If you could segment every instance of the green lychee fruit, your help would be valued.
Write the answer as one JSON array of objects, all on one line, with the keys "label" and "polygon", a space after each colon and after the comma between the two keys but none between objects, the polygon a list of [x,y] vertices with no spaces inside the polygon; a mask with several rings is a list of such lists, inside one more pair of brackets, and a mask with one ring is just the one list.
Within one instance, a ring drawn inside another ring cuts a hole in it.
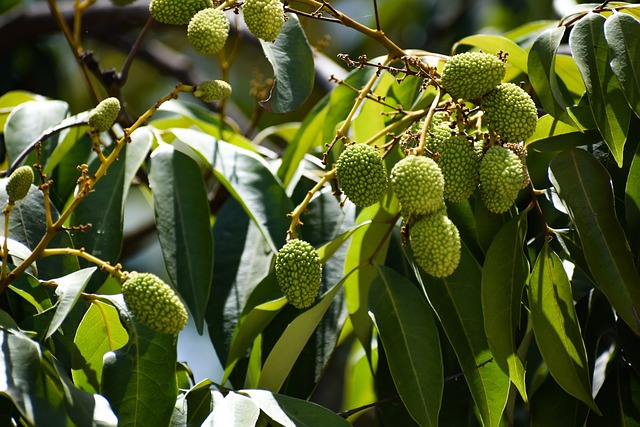
[{"label": "green lychee fruit", "polygon": [[480,52],[467,52],[452,56],[446,63],[443,68],[442,73],[441,84],[454,99],[460,99],[471,100],[482,97],[499,85],[505,75],[506,70],[504,62],[496,55]]},{"label": "green lychee fruit", "polygon": [[175,334],[181,331],[187,325],[188,315],[183,303],[171,287],[154,274],[132,272],[122,286],[122,292],[127,306],[135,318],[148,327],[158,332],[170,334]]},{"label": "green lychee fruit", "polygon": [[458,229],[442,210],[434,214],[423,217],[413,224],[410,230],[410,242],[414,257],[419,266],[427,273],[432,276],[442,278],[450,276],[458,267],[461,256],[461,242]]},{"label": "green lychee fruit", "polygon": [[225,81],[221,80],[209,80],[201,83],[197,85],[193,93],[194,96],[206,102],[210,102],[223,99],[227,97],[231,94],[232,89],[230,85]]},{"label": "green lychee fruit", "polygon": [[34,181],[34,174],[31,167],[26,165],[20,167],[13,171],[8,180],[6,187],[6,191],[10,202],[15,202],[21,200],[26,197],[31,187],[31,185]]},{"label": "green lychee fruit", "polygon": [[318,254],[314,247],[306,241],[296,239],[288,241],[279,251],[276,256],[275,265],[276,278],[280,288],[290,304],[299,309],[303,309],[312,305],[317,297],[320,288],[322,275],[322,268]]},{"label": "green lychee fruit", "polygon": [[465,200],[474,192],[478,185],[479,179],[479,171],[480,159],[472,142],[467,139],[464,135],[455,135],[444,141],[441,145],[438,163],[444,177],[444,198],[449,201],[454,202],[460,202]]},{"label": "green lychee fruit", "polygon": [[485,205],[488,210],[495,213],[502,213],[508,210],[513,204],[517,197],[523,181],[523,170],[522,163],[518,156],[512,151],[499,146],[493,146],[485,154],[480,164],[480,186],[482,198]]},{"label": "green lychee fruit", "polygon": [[188,24],[187,33],[188,40],[192,47],[198,52],[202,54],[216,54],[223,48],[227,40],[230,27],[230,23],[224,12],[216,9],[208,8],[199,11],[192,17]]},{"label": "green lychee fruit", "polygon": [[512,83],[503,83],[483,97],[481,107],[484,112],[484,119],[489,129],[496,133],[504,142],[519,142],[524,141],[530,137],[535,131],[537,122],[537,109],[534,102],[528,93],[518,86]]},{"label": "green lychee fruit", "polygon": [[198,11],[212,7],[211,0],[151,0],[149,7],[150,15],[157,21],[165,24],[176,25],[187,25],[191,19]]},{"label": "green lychee fruit", "polygon": [[367,207],[377,202],[382,196],[388,187],[388,183],[386,170],[380,155],[374,147],[364,144],[354,144],[349,146],[342,152],[337,161],[336,166],[336,173],[339,185],[346,196],[356,205],[362,207]]},{"label": "green lychee fruit", "polygon": [[520,160],[522,164],[523,170],[523,180],[521,186],[521,190],[527,187],[531,181],[526,162],[527,155],[527,151],[526,147],[522,144],[512,143],[507,143],[502,146],[512,151],[517,155]]},{"label": "green lychee fruit", "polygon": [[118,117],[121,106],[119,100],[114,97],[109,97],[100,102],[90,113],[88,117],[88,125],[100,132],[104,132],[110,129],[113,125]]},{"label": "green lychee fruit", "polygon": [[422,156],[415,156],[411,155],[406,157],[395,164],[391,171],[390,178],[391,184],[396,195],[402,206],[402,209],[410,214],[421,215],[433,213],[442,208],[444,204],[444,178],[439,167],[433,159]]},{"label": "green lychee fruit", "polygon": [[253,35],[262,40],[273,43],[281,31],[285,21],[283,5],[279,0],[246,0],[242,7],[243,16],[247,27]]}]

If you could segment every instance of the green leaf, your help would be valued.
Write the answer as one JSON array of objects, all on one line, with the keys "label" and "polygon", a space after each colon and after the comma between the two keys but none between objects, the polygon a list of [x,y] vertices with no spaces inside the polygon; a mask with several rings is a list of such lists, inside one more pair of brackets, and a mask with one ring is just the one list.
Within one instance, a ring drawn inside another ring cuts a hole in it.
[{"label": "green leaf", "polygon": [[[41,100],[45,100],[44,96],[38,95],[27,91],[16,90],[7,92],[0,96],[0,109],[10,109],[29,101]],[[0,134],[3,134],[6,121],[9,115],[10,114],[0,114]]]},{"label": "green leaf", "polygon": [[513,218],[499,231],[488,250],[482,270],[482,302],[484,321],[484,327],[488,342],[495,361],[517,387],[524,401],[528,400],[525,383],[525,369],[522,361],[517,353],[518,347],[515,337],[515,333],[520,321],[522,293],[529,273],[529,264],[523,250],[527,231],[527,211],[522,214]]},{"label": "green leaf", "polygon": [[130,337],[127,345],[119,350],[108,352],[104,357],[101,394],[107,398],[119,420],[119,427],[134,426],[142,427],[150,425],[164,426],[169,424],[176,399],[176,382],[175,369],[177,357],[177,336],[170,334],[162,334],[148,328],[132,318],[121,295],[104,296],[117,308],[125,322]]},{"label": "green leaf", "polygon": [[640,37],[640,22],[632,16],[628,14],[615,12],[606,21],[604,26],[605,36],[609,47],[611,68],[616,78],[629,105],[634,111],[637,116],[640,117]]},{"label": "green leaf", "polygon": [[538,388],[531,398],[530,404],[531,422],[531,427],[554,427],[583,426],[586,420],[588,411],[587,406],[564,391],[551,377],[547,377],[540,388]]},{"label": "green leaf", "polygon": [[249,395],[253,401],[257,403],[262,411],[273,421],[278,425],[286,427],[294,426],[299,427],[315,427],[319,426],[328,427],[347,427],[351,425],[348,421],[326,408],[314,403],[279,394],[274,393],[264,390],[251,389],[240,391]]},{"label": "green leaf", "polygon": [[527,147],[540,151],[559,151],[568,148],[596,143],[602,140],[601,136],[595,125],[590,108],[586,107],[574,107],[569,110],[577,126],[571,125],[549,115],[545,115],[538,120],[536,129],[531,137],[526,141]]},{"label": "green leaf", "polygon": [[[367,141],[385,127],[385,117],[383,114],[385,107],[380,103],[367,98],[359,108],[358,113],[352,123],[353,139],[360,142]],[[377,97],[386,98],[388,92],[394,83],[397,84],[396,79],[388,73],[383,73],[378,79],[372,91],[372,96]],[[386,140],[386,134],[376,140],[373,144],[380,145],[384,144]]]},{"label": "green leaf", "polygon": [[586,352],[573,302],[570,283],[560,259],[549,247],[547,242],[539,255],[534,266],[529,283],[529,299],[532,324],[537,344],[550,373],[559,385],[568,393],[589,405],[594,411],[599,412],[591,394],[591,385]]},{"label": "green leaf", "polygon": [[211,391],[212,382],[208,379],[204,379],[195,385],[186,393],[185,398],[187,405],[187,427],[199,427],[210,414],[213,402],[213,397]]},{"label": "green leaf", "polygon": [[344,279],[335,285],[327,292],[319,298],[313,306],[303,312],[290,323],[282,334],[265,360],[259,382],[259,387],[275,392],[280,390],[304,347],[318,325],[344,283]]},{"label": "green leaf", "polygon": [[[77,146],[77,144],[81,143],[81,139],[87,135],[88,125],[80,125],[61,131],[58,138],[58,142],[52,150],[49,158],[43,168],[43,173],[50,175],[55,167],[59,165],[62,160],[68,155],[70,150]],[[72,123],[77,121],[82,118],[86,119],[87,114],[86,112],[81,115],[69,117],[61,122],[62,125],[67,122]]]},{"label": "green leaf", "polygon": [[556,60],[558,48],[563,38],[566,27],[561,26],[546,30],[535,40],[529,52],[527,65],[530,81],[542,105],[551,116],[572,125],[574,124],[572,118],[567,114],[565,101],[558,85],[558,78],[556,72]]},{"label": "green leaf", "polygon": [[503,36],[489,35],[484,35],[480,34],[466,37],[455,43],[452,49],[453,52],[457,51],[459,45],[468,45],[476,47],[492,54],[501,51],[508,53],[508,64],[512,64],[516,68],[523,73],[527,73],[527,52],[519,46],[513,41]]},{"label": "green leaf", "polygon": [[251,399],[243,395],[233,392],[229,392],[221,402],[216,402],[210,415],[204,421],[202,427],[213,427],[222,426],[237,427],[254,426],[258,420],[260,413],[260,409],[256,403]]},{"label": "green leaf", "polygon": [[633,253],[637,255],[640,248],[640,145],[636,150],[631,164],[627,178],[625,189],[625,198],[624,202],[625,212],[625,227],[626,234],[632,249]]},{"label": "green leaf", "polygon": [[127,197],[130,186],[141,166],[147,158],[150,149],[155,141],[155,137],[148,127],[140,127],[133,132],[130,136],[131,141],[127,145],[125,161],[126,163],[124,175],[124,185],[123,200],[126,202]]},{"label": "green leaf", "polygon": [[312,91],[315,72],[313,55],[305,34],[296,15],[289,13],[281,32],[273,43],[260,40],[265,55],[273,67],[275,81],[268,99],[259,104],[268,111],[274,113],[285,113],[292,112],[302,104]]},{"label": "green leaf", "polygon": [[56,305],[56,311],[53,317],[44,338],[48,338],[56,332],[66,318],[84,290],[89,280],[97,267],[91,267],[80,270],[60,278],[52,279],[57,286],[55,292],[58,298]]},{"label": "green leaf", "polygon": [[103,397],[99,395],[92,395],[76,389],[52,356],[31,339],[17,331],[9,331],[2,329],[0,333],[0,340],[2,351],[0,355],[0,393],[9,397],[26,421],[33,425],[44,425],[54,427],[65,427],[69,425],[87,425],[116,426],[118,421]]},{"label": "green leaf", "polygon": [[194,319],[198,332],[203,333],[205,312],[209,297],[213,272],[213,241],[210,230],[209,209],[207,195],[202,175],[197,163],[191,157],[176,150],[171,146],[164,144],[152,152],[149,180],[152,189],[157,230],[168,274],[180,294],[184,299]]},{"label": "green leaf", "polygon": [[609,53],[604,32],[604,26],[605,18],[599,14],[590,12],[577,22],[570,35],[569,40],[572,53],[584,80],[593,114],[597,126],[619,167],[622,166],[623,151],[629,126],[631,113],[624,96],[624,92],[615,78],[609,63]]},{"label": "green leaf", "polygon": [[369,304],[373,319],[384,345],[394,382],[402,400],[412,417],[422,426],[437,426],[444,384],[442,359],[438,331],[429,307],[424,297],[408,279],[391,269],[381,266],[377,268],[380,275],[372,282],[369,292]]},{"label": "green leaf", "polygon": [[74,340],[77,350],[72,353],[72,377],[75,384],[81,389],[91,393],[98,393],[100,389],[100,382],[103,366],[103,357],[107,352],[116,350],[124,346],[128,340],[128,334],[120,322],[117,310],[111,305],[94,300],[77,328]]},{"label": "green leaf", "polygon": [[463,244],[460,265],[452,275],[442,280],[426,275],[415,266],[416,275],[423,285],[429,300],[437,315],[454,350],[484,425],[490,427],[499,425],[507,400],[510,381],[493,359],[484,330],[484,324],[481,299],[481,268]]},{"label": "green leaf", "polygon": [[550,178],[560,198],[565,204],[582,243],[585,258],[596,283],[608,299],[617,312],[636,334],[640,334],[640,328],[636,311],[640,304],[640,280],[623,230],[617,218],[614,206],[614,197],[610,177],[605,168],[591,155],[584,150],[572,149],[561,153],[550,163]]},{"label": "green leaf", "polygon": [[290,223],[286,215],[293,210],[293,205],[277,177],[273,174],[264,160],[254,153],[239,148],[200,132],[188,129],[171,129],[175,136],[192,148],[197,153],[211,166],[216,177],[221,183],[243,207],[249,216],[256,224],[274,253],[285,244],[286,232]]},{"label": "green leaf", "polygon": [[[31,255],[31,251],[28,247],[21,243],[13,239],[7,238],[7,245],[8,253],[12,258],[13,262],[16,266],[18,264]],[[37,275],[37,266],[35,262],[26,270],[35,275]],[[5,240],[4,237],[0,237],[0,246],[4,247]]]}]

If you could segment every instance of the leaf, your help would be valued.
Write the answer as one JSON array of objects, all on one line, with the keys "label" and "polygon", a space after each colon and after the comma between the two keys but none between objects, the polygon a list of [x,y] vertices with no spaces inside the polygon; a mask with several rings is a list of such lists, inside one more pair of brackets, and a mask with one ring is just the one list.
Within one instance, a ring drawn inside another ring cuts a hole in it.
[{"label": "leaf", "polygon": [[617,312],[636,334],[640,334],[640,326],[636,312],[640,304],[640,280],[623,230],[617,218],[614,206],[614,198],[610,177],[605,168],[591,155],[583,150],[571,149],[561,153],[550,163],[550,178],[560,197],[566,206],[573,224],[577,230],[583,247],[585,257],[595,281]]},{"label": "leaf", "polygon": [[369,292],[369,304],[374,322],[384,345],[394,382],[402,400],[412,417],[422,426],[437,426],[444,384],[443,366],[438,331],[429,307],[424,298],[413,284],[403,276],[391,269],[382,266],[378,267],[379,276],[372,283]]},{"label": "leaf", "polygon": [[116,350],[124,346],[128,340],[128,334],[120,322],[117,310],[112,306],[94,299],[85,314],[76,331],[74,342],[78,351],[72,352],[72,376],[74,383],[81,389],[93,393],[99,392],[103,365],[103,357],[107,352]]},{"label": "leaf", "polygon": [[457,51],[459,45],[468,45],[473,46],[493,54],[502,51],[508,54],[508,62],[520,71],[527,74],[527,52],[519,46],[513,41],[503,36],[489,35],[485,35],[479,34],[466,37],[455,43],[452,49],[453,52]]},{"label": "leaf", "polygon": [[455,352],[466,381],[484,425],[490,427],[499,425],[507,400],[509,389],[509,379],[492,359],[484,329],[484,324],[481,300],[481,269],[466,247],[463,244],[460,265],[452,275],[443,279],[437,279],[423,273],[414,265],[417,277],[423,285],[430,303],[434,309]]},{"label": "leaf", "polygon": [[162,334],[152,330],[134,320],[128,310],[121,295],[102,296],[116,306],[128,329],[129,341],[125,347],[105,354],[104,359],[101,394],[107,398],[119,420],[119,427],[156,425],[160,426],[169,425],[176,399],[176,382],[175,369],[177,357],[176,346],[177,337],[171,334]]},{"label": "leaf", "polygon": [[534,266],[529,283],[529,298],[532,324],[537,344],[550,373],[559,385],[568,393],[589,405],[596,412],[600,413],[591,394],[591,386],[586,352],[573,302],[570,283],[560,259],[549,247],[547,242],[539,255]]},{"label": "leaf", "polygon": [[605,35],[609,48],[611,68],[616,78],[629,105],[634,111],[637,116],[640,117],[640,37],[640,22],[632,16],[628,14],[615,12],[615,9],[613,15],[606,19],[604,27]]},{"label": "leaf", "polygon": [[[28,247],[21,243],[13,239],[7,238],[7,244],[8,254],[12,257],[13,263],[16,265],[26,259],[31,255],[31,251]],[[35,261],[28,270],[31,273],[37,275],[37,267]],[[5,237],[0,237],[0,247],[4,247],[5,241]]]},{"label": "leaf", "polygon": [[256,423],[260,414],[260,409],[256,403],[251,399],[243,395],[230,391],[221,402],[216,402],[210,415],[204,421],[202,427],[213,427],[222,426],[237,427],[254,426]]},{"label": "leaf", "polygon": [[563,38],[566,26],[557,27],[549,29],[540,34],[533,44],[529,52],[527,65],[530,81],[542,105],[550,115],[569,124],[574,125],[573,121],[566,111],[567,106],[560,90],[556,73],[556,60],[558,48]]},{"label": "leaf", "polygon": [[344,279],[335,285],[327,292],[319,298],[313,306],[303,312],[292,321],[283,332],[264,362],[259,382],[259,387],[275,392],[280,390],[304,347],[318,325],[344,283]]},{"label": "leaf", "polygon": [[511,219],[497,234],[487,252],[482,270],[482,302],[484,322],[484,327],[490,349],[496,362],[507,375],[518,389],[523,400],[527,400],[524,365],[517,352],[518,346],[515,336],[520,320],[522,294],[529,272],[528,261],[523,251],[527,230],[527,211],[520,215]]},{"label": "leaf", "polygon": [[187,129],[172,129],[173,133],[182,141],[189,146],[211,166],[216,177],[221,183],[242,206],[249,216],[256,224],[274,253],[284,245],[289,222],[286,215],[293,210],[293,206],[280,181],[273,174],[264,160],[254,153],[239,148],[200,132]]},{"label": "leaf", "polygon": [[594,144],[603,140],[595,125],[590,108],[586,107],[568,108],[577,126],[577,127],[566,123],[549,115],[545,115],[538,120],[536,129],[531,137],[527,140],[526,144],[528,148],[542,151],[557,151],[582,145]]},{"label": "leaf", "polygon": [[0,392],[11,400],[24,418],[32,425],[44,425],[54,427],[65,427],[69,425],[86,425],[91,424],[104,426],[117,426],[117,420],[103,397],[99,395],[92,395],[76,389],[52,357],[36,343],[18,331],[0,330],[0,346],[3,350],[0,354]]},{"label": "leaf", "polygon": [[58,298],[56,311],[45,335],[45,339],[51,337],[61,325],[76,303],[92,275],[95,271],[97,267],[92,267],[83,269],[60,278],[51,280],[57,285],[55,292]]},{"label": "leaf", "polygon": [[531,423],[531,427],[553,427],[584,426],[587,417],[588,408],[581,402],[565,392],[551,377],[547,377],[541,387],[537,389],[530,401]]},{"label": "leaf", "polygon": [[630,121],[630,110],[626,102],[623,91],[615,78],[609,63],[609,55],[603,27],[605,18],[599,14],[590,12],[577,22],[570,35],[569,42],[573,56],[584,80],[593,114],[597,126],[619,167],[622,166],[624,145],[626,140]]},{"label": "leaf", "polygon": [[280,425],[287,427],[291,425],[286,421],[285,416],[297,427],[314,427],[318,426],[329,427],[347,427],[351,425],[348,421],[326,408],[314,403],[280,394],[273,393],[263,390],[242,390],[242,392],[248,394],[272,420]]},{"label": "leaf", "polygon": [[305,34],[296,15],[289,13],[281,32],[273,43],[260,40],[265,55],[273,67],[275,81],[268,99],[259,104],[268,111],[274,113],[288,113],[293,111],[303,103],[312,91],[315,73],[313,55]]},{"label": "leaf", "polygon": [[[45,97],[26,91],[18,90],[14,90],[5,93],[0,96],[0,109],[11,109],[26,102],[30,101],[41,100],[45,100]],[[6,114],[0,114],[0,134],[3,134],[6,121],[9,115],[8,113]]]},{"label": "leaf", "polygon": [[625,197],[624,201],[625,215],[625,230],[631,246],[633,253],[637,255],[640,248],[640,145],[636,151],[631,163],[625,187]]},{"label": "leaf", "polygon": [[157,230],[168,274],[180,294],[184,299],[194,319],[198,332],[203,334],[205,311],[209,297],[212,280],[213,262],[213,241],[210,230],[209,208],[206,190],[200,169],[193,159],[170,146],[163,144],[152,153],[149,177],[150,185],[152,189]]},{"label": "leaf", "polygon": [[187,405],[187,427],[199,427],[209,415],[211,411],[213,400],[211,389],[212,382],[206,378],[195,385],[186,393],[185,398]]}]

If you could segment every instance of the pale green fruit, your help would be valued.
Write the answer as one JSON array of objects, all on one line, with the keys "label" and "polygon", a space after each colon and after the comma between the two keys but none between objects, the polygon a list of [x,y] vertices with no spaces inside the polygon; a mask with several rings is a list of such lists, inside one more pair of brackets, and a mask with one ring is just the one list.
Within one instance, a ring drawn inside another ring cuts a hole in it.
[{"label": "pale green fruit", "polygon": [[537,109],[534,102],[528,93],[518,86],[511,83],[504,83],[483,97],[482,102],[482,109],[484,112],[484,119],[488,127],[500,137],[503,141],[516,143],[527,140],[535,131],[537,123]]},{"label": "pale green fruit", "polygon": [[354,144],[349,146],[342,152],[337,161],[336,166],[336,173],[339,185],[346,196],[356,205],[362,207],[366,207],[378,202],[388,187],[388,183],[386,170],[380,155],[375,148],[365,144]]},{"label": "pale green fruit", "polygon": [[198,52],[202,54],[217,54],[224,46],[229,35],[230,24],[228,19],[223,11],[215,9],[208,8],[199,11],[190,19],[187,31],[187,38],[192,47]]},{"label": "pale green fruit", "polygon": [[89,114],[88,119],[88,125],[100,132],[104,132],[110,129],[113,125],[118,117],[121,107],[119,100],[114,97],[109,97],[100,102]]},{"label": "pale green fruit", "polygon": [[13,171],[8,180],[6,187],[6,191],[10,201],[15,202],[21,200],[26,197],[34,181],[34,173],[31,167],[26,165],[20,167]]},{"label": "pale green fruit", "polygon": [[320,288],[322,275],[322,268],[318,254],[314,247],[306,241],[294,239],[289,241],[281,248],[276,256],[275,265],[276,278],[280,288],[290,304],[299,309],[307,308],[313,304],[317,297]]},{"label": "pale green fruit", "polygon": [[244,20],[251,33],[260,39],[269,42],[273,42],[280,33],[285,21],[283,5],[279,0],[246,0],[242,7]]},{"label": "pale green fruit", "polygon": [[485,205],[488,210],[495,213],[502,213],[508,210],[513,204],[517,197],[523,181],[523,170],[522,163],[518,156],[512,151],[499,146],[494,146],[486,152],[480,164],[480,186],[482,198]]},{"label": "pale green fruit", "polygon": [[470,100],[482,97],[499,85],[505,75],[506,70],[504,62],[496,55],[480,52],[467,52],[452,56],[446,63],[443,68],[441,81],[442,85],[455,100],[461,98],[466,100]]},{"label": "pale green fruit", "polygon": [[442,210],[431,215],[425,216],[414,223],[410,230],[410,242],[414,258],[420,267],[431,276],[442,278],[450,276],[458,267],[461,256],[461,242],[459,232],[457,228]]},{"label": "pale green fruit", "polygon": [[209,80],[201,83],[197,85],[193,93],[194,96],[206,102],[210,102],[223,99],[227,97],[231,94],[232,90],[231,86],[225,81],[221,80]]},{"label": "pale green fruit", "polygon": [[391,171],[390,178],[393,189],[405,212],[410,214],[421,215],[433,213],[442,208],[444,204],[444,178],[440,169],[434,160],[430,158],[422,156],[408,156],[395,164]]},{"label": "pale green fruit", "polygon": [[439,163],[444,179],[444,198],[449,201],[454,202],[460,202],[465,200],[476,190],[479,180],[479,174],[480,158],[472,142],[467,139],[464,135],[451,136],[451,137],[443,142],[439,155]]},{"label": "pale green fruit", "polygon": [[191,19],[198,11],[212,7],[211,0],[151,0],[149,7],[150,15],[157,21],[165,24],[176,25],[187,25]]}]

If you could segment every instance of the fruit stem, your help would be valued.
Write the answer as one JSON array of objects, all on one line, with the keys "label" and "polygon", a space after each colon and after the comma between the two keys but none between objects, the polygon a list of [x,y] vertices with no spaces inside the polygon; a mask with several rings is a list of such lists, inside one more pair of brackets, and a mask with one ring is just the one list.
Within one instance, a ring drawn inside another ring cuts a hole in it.
[{"label": "fruit stem", "polygon": [[6,206],[3,210],[4,218],[4,235],[2,253],[2,264],[0,278],[3,279],[6,277],[7,273],[8,251],[8,245],[9,225],[10,215],[16,202],[9,201]]},{"label": "fruit stem", "polygon": [[291,223],[287,233],[287,241],[292,240],[297,238],[297,234],[296,227],[304,224],[300,220],[300,216],[304,213],[314,194],[320,190],[325,184],[335,178],[336,172],[336,168],[333,169],[323,174],[322,178],[320,179],[312,189],[308,191],[301,203],[290,213],[287,216],[291,218]]},{"label": "fruit stem", "polygon": [[420,134],[419,145],[413,150],[413,154],[420,156],[424,151],[426,143],[426,137],[429,132],[429,127],[438,105],[441,99],[445,92],[441,87],[440,89],[436,94],[425,119],[423,127]]},{"label": "fruit stem", "polygon": [[122,281],[125,276],[122,270],[122,265],[119,263],[112,267],[108,261],[104,261],[86,252],[84,248],[77,249],[71,248],[54,248],[52,249],[44,249],[41,254],[40,258],[57,255],[73,255],[84,259],[99,266],[101,270],[106,271],[115,278]]}]

